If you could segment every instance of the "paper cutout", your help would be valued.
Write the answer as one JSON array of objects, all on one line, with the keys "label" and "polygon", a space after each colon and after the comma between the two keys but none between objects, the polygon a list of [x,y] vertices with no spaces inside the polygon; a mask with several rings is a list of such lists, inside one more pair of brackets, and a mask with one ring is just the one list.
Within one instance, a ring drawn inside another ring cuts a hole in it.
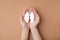
[{"label": "paper cutout", "polygon": [[25,20],[27,24],[30,18],[30,23],[33,23],[34,19],[34,13],[32,12],[26,12],[25,17],[24,15],[24,20]]}]

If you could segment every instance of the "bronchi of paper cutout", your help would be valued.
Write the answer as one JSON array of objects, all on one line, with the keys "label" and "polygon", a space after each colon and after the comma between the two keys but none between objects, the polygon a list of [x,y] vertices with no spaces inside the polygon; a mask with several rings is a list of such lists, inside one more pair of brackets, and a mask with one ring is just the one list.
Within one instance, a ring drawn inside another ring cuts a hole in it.
[{"label": "bronchi of paper cutout", "polygon": [[33,23],[34,19],[34,13],[32,12],[26,12],[24,18],[24,19],[27,24],[30,18],[30,23]]}]

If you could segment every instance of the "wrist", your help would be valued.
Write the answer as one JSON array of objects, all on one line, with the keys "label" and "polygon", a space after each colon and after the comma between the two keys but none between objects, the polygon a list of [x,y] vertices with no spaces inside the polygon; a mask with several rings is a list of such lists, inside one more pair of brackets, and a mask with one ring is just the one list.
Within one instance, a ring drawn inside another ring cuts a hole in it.
[{"label": "wrist", "polygon": [[30,29],[36,29],[38,27],[34,26],[31,26]]},{"label": "wrist", "polygon": [[27,27],[23,27],[22,30],[29,30],[29,28]]}]

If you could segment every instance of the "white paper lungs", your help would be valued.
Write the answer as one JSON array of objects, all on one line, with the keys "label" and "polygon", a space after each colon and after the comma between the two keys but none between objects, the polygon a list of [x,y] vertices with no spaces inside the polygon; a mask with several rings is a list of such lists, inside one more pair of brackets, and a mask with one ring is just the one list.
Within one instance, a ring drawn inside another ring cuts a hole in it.
[{"label": "white paper lungs", "polygon": [[32,12],[26,12],[25,17],[24,15],[24,20],[25,20],[27,24],[30,18],[30,23],[33,23],[34,19],[34,13]]}]

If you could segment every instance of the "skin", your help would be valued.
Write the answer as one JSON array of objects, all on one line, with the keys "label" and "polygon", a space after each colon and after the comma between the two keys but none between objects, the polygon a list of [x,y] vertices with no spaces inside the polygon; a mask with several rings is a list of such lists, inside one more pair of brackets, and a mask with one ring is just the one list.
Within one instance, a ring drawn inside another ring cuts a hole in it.
[{"label": "skin", "polygon": [[[39,22],[39,17],[34,8],[28,8],[30,9],[25,9],[23,12],[22,16],[21,16],[20,20],[22,27],[22,33],[21,40],[28,40],[29,29],[30,29],[34,40],[42,40],[42,39],[38,31],[37,26]],[[24,20],[24,15],[26,11],[30,11],[34,12],[34,14],[35,18],[33,23],[28,22],[27,24]]]}]

